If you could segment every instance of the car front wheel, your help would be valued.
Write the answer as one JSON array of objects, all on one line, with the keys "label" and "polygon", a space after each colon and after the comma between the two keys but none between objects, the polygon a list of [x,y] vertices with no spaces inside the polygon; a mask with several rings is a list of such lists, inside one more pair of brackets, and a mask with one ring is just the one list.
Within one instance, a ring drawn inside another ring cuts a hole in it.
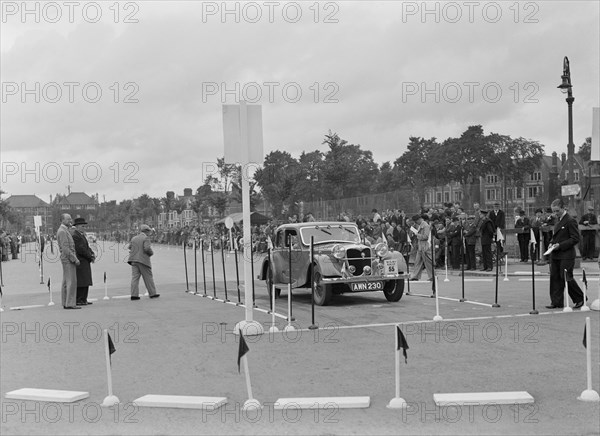
[{"label": "car front wheel", "polygon": [[332,296],[332,292],[331,285],[326,285],[321,282],[322,276],[319,270],[315,268],[314,275],[314,303],[320,306],[324,306],[328,305],[330,301]]},{"label": "car front wheel", "polygon": [[385,283],[383,292],[387,300],[391,302],[397,302],[402,298],[404,290],[404,280],[392,280],[394,281],[389,281]]}]

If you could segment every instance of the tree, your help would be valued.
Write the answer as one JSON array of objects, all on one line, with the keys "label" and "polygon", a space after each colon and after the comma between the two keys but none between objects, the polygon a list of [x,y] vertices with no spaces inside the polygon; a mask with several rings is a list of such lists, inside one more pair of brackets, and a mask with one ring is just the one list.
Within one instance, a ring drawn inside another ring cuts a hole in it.
[{"label": "tree", "polygon": [[577,154],[581,157],[583,161],[590,161],[591,159],[591,137],[587,137],[585,141],[579,148]]},{"label": "tree", "polygon": [[481,176],[484,176],[488,170],[488,162],[493,152],[492,146],[485,136],[481,125],[469,126],[465,132],[463,132],[459,138],[448,138],[441,144],[440,153],[437,155],[438,161],[434,163],[445,170],[441,173],[441,180],[446,183],[453,181],[460,183],[462,187],[464,195],[463,200],[465,204],[471,204],[470,191],[467,186],[470,183]]},{"label": "tree", "polygon": [[434,137],[427,139],[416,137],[410,137],[407,149],[394,163],[394,170],[398,173],[400,183],[411,188],[418,198],[418,202],[422,205],[425,199],[425,190],[427,186],[436,186],[436,174],[443,178],[445,173],[435,166],[437,160],[436,155],[439,151],[439,145]]},{"label": "tree", "polygon": [[329,150],[325,155],[323,166],[325,183],[324,192],[328,193],[330,198],[336,199],[341,198],[358,196],[369,193],[373,190],[377,175],[379,170],[377,164],[373,160],[372,151],[362,150],[360,145],[349,144],[335,133],[328,132],[322,144],[328,144]]},{"label": "tree", "polygon": [[299,162],[288,153],[277,150],[267,154],[262,168],[260,168],[255,172],[254,177],[264,196],[271,204],[274,215],[281,216],[283,212],[284,205],[289,206],[294,203],[296,196],[297,183],[300,173]]},{"label": "tree", "polygon": [[299,158],[299,177],[297,183],[297,193],[299,200],[306,201],[313,201],[320,198],[323,198],[324,194],[323,190],[324,186],[324,156],[321,151],[317,150],[307,153],[303,151]]}]

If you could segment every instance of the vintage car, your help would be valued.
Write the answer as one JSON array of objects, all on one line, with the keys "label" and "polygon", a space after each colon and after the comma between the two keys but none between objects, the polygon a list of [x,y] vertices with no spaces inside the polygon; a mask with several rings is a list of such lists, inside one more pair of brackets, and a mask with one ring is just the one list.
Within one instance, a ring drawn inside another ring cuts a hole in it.
[{"label": "vintage car", "polygon": [[[390,251],[384,242],[373,246],[365,244],[356,224],[347,222],[308,222],[286,224],[281,226],[275,231],[271,256],[266,255],[259,272],[258,278],[266,281],[270,296],[273,286],[277,297],[282,289],[289,286],[291,276],[291,288],[307,288],[311,291],[311,278],[314,269],[314,300],[317,305],[325,306],[329,303],[333,294],[340,294],[348,292],[359,292],[382,291],[388,301],[395,302],[400,300],[404,291],[404,276],[407,270],[404,257],[398,252]],[[313,238],[314,261],[312,263],[310,250],[311,238]]]}]

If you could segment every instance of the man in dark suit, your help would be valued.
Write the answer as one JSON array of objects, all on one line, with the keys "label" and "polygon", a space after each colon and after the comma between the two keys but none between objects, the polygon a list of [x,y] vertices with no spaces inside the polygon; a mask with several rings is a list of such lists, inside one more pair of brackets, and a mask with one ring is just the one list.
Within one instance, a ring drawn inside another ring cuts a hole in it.
[{"label": "man in dark suit", "polygon": [[75,246],[75,253],[80,263],[76,268],[77,281],[76,304],[78,306],[91,305],[92,303],[87,301],[89,286],[93,285],[92,281],[91,264],[95,259],[95,255],[89,245],[84,228],[87,224],[84,218],[79,217],[74,220],[73,226],[70,230]]},{"label": "man in dark suit", "polygon": [[[489,212],[488,217],[491,221],[494,226],[494,232],[497,232],[498,227],[502,232],[506,227],[505,212],[500,209],[500,202],[495,202],[493,206],[493,210]],[[496,252],[498,259],[504,255],[503,250],[503,246],[501,241],[496,241]]]},{"label": "man in dark suit", "polygon": [[[581,230],[582,238],[582,242],[580,246],[581,255],[583,260],[587,259],[592,260],[595,256],[595,248],[596,230],[591,228],[588,230]],[[594,214],[594,210],[593,206],[588,206],[588,213],[584,214],[579,222],[582,225],[587,227],[598,224],[597,216]]]},{"label": "man in dark suit", "polygon": [[550,243],[550,249],[552,249],[550,256],[550,293],[551,305],[545,307],[551,309],[561,308],[565,305],[564,298],[565,270],[569,296],[575,304],[574,308],[579,308],[583,306],[583,293],[573,276],[573,271],[576,254],[575,246],[580,240],[580,235],[577,221],[568,214],[562,199],[555,199],[551,205],[552,211],[555,215],[557,220]]},{"label": "man in dark suit", "polygon": [[128,262],[132,268],[131,291],[131,300],[139,300],[139,281],[141,276],[151,298],[156,298],[161,295],[157,293],[153,278],[150,257],[154,254],[151,245],[149,236],[153,231],[148,225],[142,224],[140,227],[140,233],[133,237],[129,245],[129,255]]},{"label": "man in dark suit", "polygon": [[481,222],[480,227],[482,250],[482,257],[483,267],[482,271],[492,271],[493,267],[491,245],[493,241],[495,233],[494,229],[494,225],[488,216],[488,211],[484,210],[480,210]]}]

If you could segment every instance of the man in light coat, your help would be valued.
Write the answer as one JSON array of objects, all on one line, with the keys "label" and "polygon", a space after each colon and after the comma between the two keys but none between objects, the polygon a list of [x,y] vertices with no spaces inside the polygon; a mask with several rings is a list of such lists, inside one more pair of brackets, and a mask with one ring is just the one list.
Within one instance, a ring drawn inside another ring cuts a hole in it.
[{"label": "man in light coat", "polygon": [[61,296],[62,304],[64,309],[81,309],[76,305],[77,279],[76,268],[80,263],[76,255],[74,241],[69,231],[72,224],[72,217],[68,214],[61,214],[61,224],[58,229],[56,234],[60,252],[60,258],[63,270],[63,276],[61,290]]},{"label": "man in light coat", "polygon": [[149,236],[153,231],[148,225],[142,224],[140,227],[140,233],[133,237],[129,245],[129,255],[128,262],[132,268],[131,291],[131,300],[139,300],[139,281],[141,276],[151,298],[156,298],[161,295],[156,292],[156,288],[154,283],[150,258],[154,254],[151,245]]}]

